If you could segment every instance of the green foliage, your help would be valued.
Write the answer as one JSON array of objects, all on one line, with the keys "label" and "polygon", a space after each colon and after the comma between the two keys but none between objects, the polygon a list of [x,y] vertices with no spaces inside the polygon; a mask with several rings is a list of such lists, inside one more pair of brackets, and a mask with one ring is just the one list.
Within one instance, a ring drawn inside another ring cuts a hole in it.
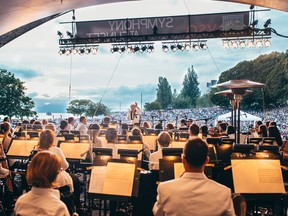
[{"label": "green foliage", "polygon": [[144,108],[146,111],[159,110],[161,109],[161,104],[159,102],[155,101],[150,103],[145,103]]},{"label": "green foliage", "polygon": [[70,113],[74,115],[81,115],[85,114],[87,116],[93,117],[99,115],[106,115],[110,112],[108,108],[108,107],[101,103],[94,103],[93,101],[86,99],[75,99],[70,102],[67,109],[67,113]]},{"label": "green foliage", "polygon": [[192,106],[192,102],[191,98],[186,96],[178,95],[178,97],[174,98],[173,101],[172,105],[174,109],[180,109],[191,108]]},{"label": "green foliage", "polygon": [[[263,98],[265,103],[265,107],[270,107],[281,106],[287,103],[288,97],[288,57],[287,52],[285,53],[273,52],[269,54],[261,55],[254,60],[250,61],[244,61],[239,63],[234,67],[222,73],[219,79],[218,84],[229,80],[242,79],[248,79],[252,81],[259,82],[267,84],[266,85],[263,91],[259,89],[252,89],[253,93],[252,95],[244,97],[244,98],[240,106],[245,109],[259,109],[263,108]],[[213,96],[211,96],[212,92],[211,91],[210,95],[212,102],[218,105],[215,101]]]},{"label": "green foliage", "polygon": [[199,97],[201,93],[199,87],[198,76],[193,67],[194,66],[190,66],[192,67],[187,69],[187,73],[184,78],[183,83],[183,87],[181,91],[182,98],[183,97],[188,97],[191,99],[191,103],[192,107],[195,107],[197,98]]},{"label": "green foliage", "polygon": [[160,103],[162,109],[166,109],[167,108],[170,103],[171,105],[172,100],[172,96],[171,85],[170,87],[169,83],[166,78],[162,77],[160,77],[159,76],[158,81],[157,97],[156,101]]},{"label": "green foliage", "polygon": [[0,69],[0,84],[1,88],[0,95],[0,114],[8,116],[11,118],[13,116],[18,117],[31,116],[36,115],[36,112],[31,110],[33,109],[35,105],[34,100],[33,102],[31,97],[25,96],[25,92],[24,92],[26,89],[23,82],[19,79],[15,77],[12,73],[6,70],[2,69]]},{"label": "green foliage", "polygon": [[203,94],[205,95],[201,95],[199,98],[198,97],[196,101],[197,107],[212,107],[213,105],[213,104],[210,99],[209,94]]}]

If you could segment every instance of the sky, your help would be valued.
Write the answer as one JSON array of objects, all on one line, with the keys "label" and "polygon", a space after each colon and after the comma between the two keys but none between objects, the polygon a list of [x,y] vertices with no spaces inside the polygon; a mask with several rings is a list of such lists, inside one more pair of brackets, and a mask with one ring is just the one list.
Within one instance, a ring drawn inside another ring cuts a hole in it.
[{"label": "sky", "polygon": [[[61,22],[70,22],[73,14],[69,13],[44,24],[32,30],[0,48],[0,68],[9,70],[18,78],[25,82],[26,89],[26,95],[32,98],[36,105],[35,110],[39,112],[65,113],[69,100],[69,86],[71,82],[70,100],[77,99],[90,99],[95,102],[101,101],[113,111],[124,111],[128,109],[130,104],[136,101],[141,107],[141,94],[142,96],[142,108],[146,102],[153,102],[156,98],[156,92],[159,76],[166,77],[172,88],[180,92],[183,80],[188,68],[192,65],[198,76],[199,86],[202,94],[207,91],[206,84],[213,79],[217,80],[222,72],[231,68],[241,61],[252,60],[263,54],[271,53],[273,51],[285,52],[287,48],[287,38],[280,37],[273,34],[271,40],[272,45],[267,48],[224,49],[222,45],[222,39],[211,39],[207,40],[208,50],[202,51],[181,51],[164,53],[161,48],[161,42],[155,42],[155,48],[153,53],[126,53],[122,54],[110,52],[111,44],[100,44],[99,51],[96,55],[75,55],[67,56],[58,54],[59,49],[57,31],[71,31],[71,24],[61,24]],[[76,21],[99,20],[127,18],[204,14],[209,13],[244,11],[249,11],[249,5],[203,0],[143,0],[132,2],[124,2],[77,9],[75,13]],[[258,25],[260,29],[268,18],[272,19],[271,27],[281,34],[288,35],[287,22],[288,14],[277,10],[257,12]],[[255,7],[260,10],[264,8]]]}]

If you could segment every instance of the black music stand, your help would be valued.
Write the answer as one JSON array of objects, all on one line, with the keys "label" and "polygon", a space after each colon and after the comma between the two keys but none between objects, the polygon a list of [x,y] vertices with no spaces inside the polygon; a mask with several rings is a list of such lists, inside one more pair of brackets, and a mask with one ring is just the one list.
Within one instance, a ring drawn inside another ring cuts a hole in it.
[{"label": "black music stand", "polygon": [[92,150],[94,154],[93,165],[96,166],[106,166],[109,160],[112,159],[112,151],[114,151],[110,148],[93,148],[93,150]]}]

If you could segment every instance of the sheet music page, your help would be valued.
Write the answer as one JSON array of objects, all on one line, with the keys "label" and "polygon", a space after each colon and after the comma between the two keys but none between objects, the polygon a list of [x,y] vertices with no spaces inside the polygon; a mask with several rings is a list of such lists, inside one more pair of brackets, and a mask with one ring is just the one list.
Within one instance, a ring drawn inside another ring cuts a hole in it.
[{"label": "sheet music page", "polygon": [[181,142],[173,141],[170,146],[170,147],[177,148],[184,148],[184,147],[186,143],[187,142]]},{"label": "sheet music page", "polygon": [[9,156],[18,156],[27,157],[31,154],[30,153],[38,143],[38,140],[29,141],[25,140],[13,140],[11,145],[7,154]]},{"label": "sheet music page", "polygon": [[262,159],[241,159],[239,160],[231,160],[233,177],[235,192],[238,193],[285,193],[285,190],[282,175],[280,164],[280,160]]},{"label": "sheet music page", "polygon": [[90,143],[61,143],[60,145],[60,149],[62,150],[65,157],[69,159],[80,159],[84,160],[86,158],[86,154],[88,153],[84,153],[89,149],[90,146]]},{"label": "sheet music page", "polygon": [[180,178],[180,177],[184,172],[185,171],[184,168],[183,163],[174,163],[174,178],[177,179],[175,178]]},{"label": "sheet music page", "polygon": [[91,193],[103,193],[103,188],[106,175],[107,171],[107,167],[105,166],[94,166],[91,172],[91,174],[89,186],[88,192]]},{"label": "sheet music page", "polygon": [[122,163],[108,162],[107,167],[107,172],[104,184],[103,193],[103,194],[107,194],[125,196],[131,196],[132,194],[135,170],[135,164]]}]

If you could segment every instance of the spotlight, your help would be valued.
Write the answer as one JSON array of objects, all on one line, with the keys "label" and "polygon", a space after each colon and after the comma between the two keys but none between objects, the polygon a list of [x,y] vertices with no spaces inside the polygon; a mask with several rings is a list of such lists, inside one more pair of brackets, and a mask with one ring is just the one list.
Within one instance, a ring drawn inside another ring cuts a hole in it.
[{"label": "spotlight", "polygon": [[192,46],[194,51],[198,51],[200,48],[198,44],[194,43],[193,46]]},{"label": "spotlight", "polygon": [[250,40],[247,45],[248,45],[249,48],[253,48],[255,46],[253,41],[251,40]]},{"label": "spotlight", "polygon": [[63,33],[59,31],[57,31],[57,36],[58,34],[59,38],[63,38]]},{"label": "spotlight", "polygon": [[147,50],[147,46],[145,45],[141,47],[141,52],[145,52]]},{"label": "spotlight", "polygon": [[70,53],[75,54],[77,53],[77,49],[75,48],[71,50],[73,51]]},{"label": "spotlight", "polygon": [[177,49],[183,51],[184,50],[184,46],[180,44],[177,44]]},{"label": "spotlight", "polygon": [[67,54],[67,56],[71,54],[71,50],[70,49],[66,49],[65,54],[66,56]]},{"label": "spotlight", "polygon": [[134,52],[137,52],[141,49],[137,46],[134,47]]},{"label": "spotlight", "polygon": [[110,50],[111,53],[115,53],[114,52],[113,46]]},{"label": "spotlight", "polygon": [[118,52],[119,51],[119,47],[113,47],[113,52]]},{"label": "spotlight", "polygon": [[73,38],[74,37],[72,33],[68,31],[66,32],[68,37]]},{"label": "spotlight", "polygon": [[268,19],[264,24],[264,28],[267,28],[271,23],[271,19]]},{"label": "spotlight", "polygon": [[130,53],[134,52],[133,51],[133,47],[132,46],[128,46],[127,48],[127,52]]},{"label": "spotlight", "polygon": [[251,27],[255,27],[258,23],[258,20],[254,20],[251,24]]},{"label": "spotlight", "polygon": [[258,40],[256,43],[256,47],[258,48],[262,48],[263,47],[262,40]]},{"label": "spotlight", "polygon": [[79,55],[83,55],[85,53],[85,49],[82,47],[78,49],[78,53]]},{"label": "spotlight", "polygon": [[223,47],[226,49],[230,49],[229,44],[229,42],[227,41],[223,41]]},{"label": "spotlight", "polygon": [[162,51],[167,52],[168,52],[169,49],[167,45],[162,45]]},{"label": "spotlight", "polygon": [[200,43],[200,47],[201,49],[205,50],[209,47],[204,43]]},{"label": "spotlight", "polygon": [[173,52],[175,52],[177,48],[175,45],[171,45],[170,47]]},{"label": "spotlight", "polygon": [[58,53],[61,55],[65,54],[65,49],[60,49]]},{"label": "spotlight", "polygon": [[186,45],[185,43],[185,50],[188,51],[191,49],[191,45],[187,43]]},{"label": "spotlight", "polygon": [[264,41],[265,48],[266,47],[272,46],[271,45],[271,41],[268,39]]},{"label": "spotlight", "polygon": [[153,45],[149,45],[148,48],[147,52],[150,53],[154,51],[154,46]]},{"label": "spotlight", "polygon": [[238,44],[237,41],[232,41],[232,46],[234,49],[238,48]]},{"label": "spotlight", "polygon": [[246,45],[245,41],[240,41],[239,44],[240,48],[244,48]]},{"label": "spotlight", "polygon": [[123,46],[119,49],[119,53],[125,52],[126,49],[125,46]]},{"label": "spotlight", "polygon": [[98,47],[92,47],[91,49],[91,53],[94,54],[96,54],[98,50]]},{"label": "spotlight", "polygon": [[91,48],[86,48],[85,51],[86,54],[90,54],[91,52]]}]

